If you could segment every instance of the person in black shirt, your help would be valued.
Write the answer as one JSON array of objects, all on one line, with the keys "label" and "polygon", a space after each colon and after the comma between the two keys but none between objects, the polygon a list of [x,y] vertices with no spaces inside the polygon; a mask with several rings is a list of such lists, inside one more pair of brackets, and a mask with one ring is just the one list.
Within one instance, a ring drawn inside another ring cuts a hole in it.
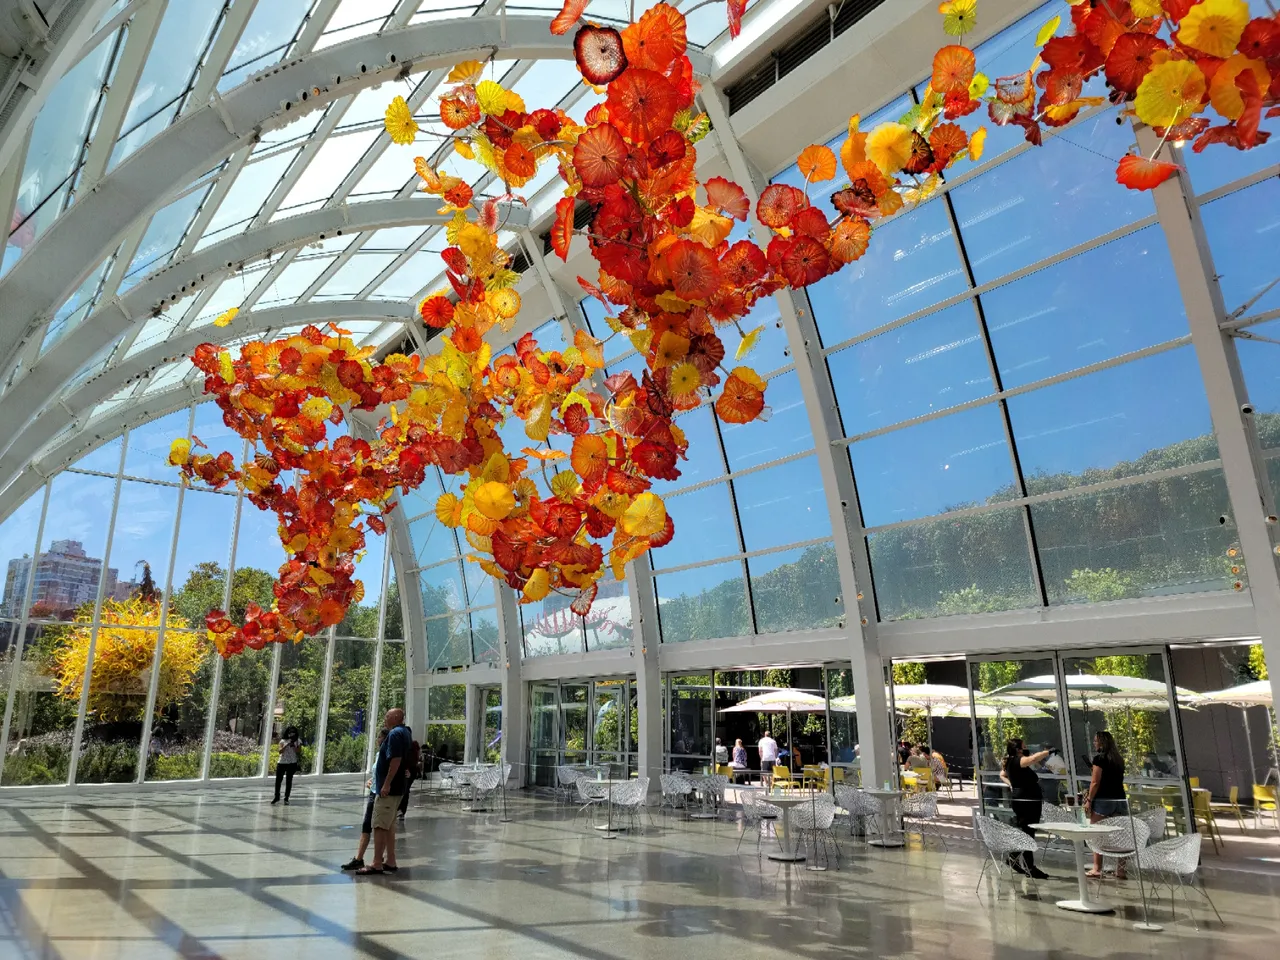
[{"label": "person in black shirt", "polygon": [[[1089,813],[1091,822],[1097,822],[1109,817],[1126,814],[1127,810],[1127,800],[1124,787],[1125,760],[1117,747],[1113,736],[1108,731],[1100,731],[1094,735],[1093,743],[1096,753],[1092,760],[1091,780],[1085,802],[1085,809]],[[1102,857],[1095,853],[1093,869],[1086,875],[1093,877],[1100,876],[1102,868]],[[1125,879],[1122,860],[1117,869],[1117,879]]]},{"label": "person in black shirt", "polygon": [[[1051,754],[1050,749],[1031,754],[1020,737],[1007,740],[1005,758],[1000,778],[1011,788],[1013,810],[1017,827],[1034,838],[1032,825],[1040,822],[1042,796],[1037,775],[1031,765],[1042,762]],[[1048,875],[1035,866],[1033,853],[1022,853],[1020,862],[1017,855],[1011,855],[1008,862],[1012,869],[1039,879],[1047,879]]]}]

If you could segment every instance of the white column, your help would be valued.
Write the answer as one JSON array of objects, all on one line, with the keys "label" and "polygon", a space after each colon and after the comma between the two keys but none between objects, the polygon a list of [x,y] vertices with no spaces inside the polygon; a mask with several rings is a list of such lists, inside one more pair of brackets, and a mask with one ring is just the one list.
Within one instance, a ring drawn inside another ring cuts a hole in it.
[{"label": "white column", "polygon": [[[891,733],[871,583],[870,563],[860,521],[851,466],[846,453],[831,444],[842,436],[835,397],[821,352],[820,340],[805,295],[784,289],[775,296],[792,355],[816,447],[831,524],[844,604],[853,682],[856,696],[859,744],[864,784],[879,783],[891,777]],[[757,242],[763,242],[771,233],[755,218],[755,204],[765,180],[753,169],[733,134],[731,121],[717,90],[704,88],[701,98],[733,176],[752,201],[750,223]]]},{"label": "white column", "polygon": [[[1259,631],[1268,666],[1273,698],[1280,703],[1280,584],[1271,529],[1261,492],[1268,480],[1255,472],[1248,431],[1241,412],[1247,401],[1247,389],[1240,375],[1234,340],[1220,325],[1226,321],[1226,310],[1190,179],[1184,169],[1153,191],[1157,212],[1168,243],[1206,392],[1228,494],[1246,566]],[[1155,150],[1160,140],[1145,126],[1137,128],[1138,147],[1146,156]],[[1168,145],[1161,149],[1167,156],[1175,153]]]},{"label": "white column", "polygon": [[512,764],[514,785],[522,786],[527,784],[527,714],[527,689],[522,677],[522,629],[514,591],[504,584],[495,584],[499,622],[500,654],[502,658],[501,693],[501,725],[502,739],[500,745],[502,763]]}]

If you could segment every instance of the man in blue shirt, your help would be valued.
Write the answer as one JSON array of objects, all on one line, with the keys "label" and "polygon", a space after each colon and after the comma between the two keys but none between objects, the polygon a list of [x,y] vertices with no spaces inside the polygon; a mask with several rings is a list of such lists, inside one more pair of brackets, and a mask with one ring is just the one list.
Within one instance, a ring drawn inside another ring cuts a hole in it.
[{"label": "man in blue shirt", "polygon": [[389,732],[378,751],[374,772],[373,788],[375,795],[372,821],[374,845],[373,863],[356,871],[359,876],[397,872],[395,845],[396,812],[406,783],[407,770],[406,763],[413,737],[404,723],[404,710],[395,707],[385,713],[384,728]]}]

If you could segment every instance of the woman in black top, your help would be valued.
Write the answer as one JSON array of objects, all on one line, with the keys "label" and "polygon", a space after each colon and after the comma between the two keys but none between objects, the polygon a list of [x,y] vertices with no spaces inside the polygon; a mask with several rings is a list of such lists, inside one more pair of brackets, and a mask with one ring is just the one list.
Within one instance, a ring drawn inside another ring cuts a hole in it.
[{"label": "woman in black top", "polygon": [[[1000,778],[1011,787],[1012,795],[1012,806],[1017,826],[1029,835],[1034,836],[1032,825],[1040,822],[1042,798],[1037,775],[1032,768],[1033,764],[1042,762],[1051,754],[1049,749],[1032,754],[1027,751],[1022,738],[1013,738],[1007,741],[1005,758]],[[1025,873],[1037,879],[1047,879],[1047,875],[1035,866],[1033,853],[1022,853],[1022,863],[1012,854],[1007,862],[1016,872]]]},{"label": "woman in black top", "polygon": [[[1101,731],[1095,734],[1093,743],[1096,753],[1092,760],[1091,780],[1085,802],[1085,809],[1089,813],[1091,822],[1097,822],[1108,817],[1122,815],[1127,812],[1127,801],[1124,786],[1124,759],[1117,747],[1113,736],[1108,731]],[[1095,853],[1093,870],[1086,875],[1093,877],[1099,876],[1102,868],[1102,857]],[[1124,879],[1123,861],[1117,870],[1117,879]]]}]

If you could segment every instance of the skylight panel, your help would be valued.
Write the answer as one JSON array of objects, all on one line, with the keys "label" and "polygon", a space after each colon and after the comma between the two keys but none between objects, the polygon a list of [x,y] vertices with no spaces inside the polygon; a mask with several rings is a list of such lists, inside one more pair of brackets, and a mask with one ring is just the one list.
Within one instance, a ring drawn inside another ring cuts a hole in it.
[{"label": "skylight panel", "polygon": [[358,253],[345,263],[327,282],[318,292],[315,299],[353,299],[387,267],[396,259],[397,253]]},{"label": "skylight panel", "polygon": [[218,92],[224,92],[241,83],[251,75],[279,61],[292,43],[315,0],[267,0],[257,4],[228,62],[227,68],[218,84]]},{"label": "skylight panel", "polygon": [[382,133],[379,129],[329,137],[316,153],[286,196],[275,219],[293,212],[292,208],[302,205],[330,199],[336,189]]},{"label": "skylight panel", "polygon": [[248,163],[243,167],[211,220],[204,236],[195,249],[200,249],[216,239],[222,239],[219,234],[235,226],[243,226],[258,213],[267,198],[283,176],[298,153],[296,148],[261,160]]}]

